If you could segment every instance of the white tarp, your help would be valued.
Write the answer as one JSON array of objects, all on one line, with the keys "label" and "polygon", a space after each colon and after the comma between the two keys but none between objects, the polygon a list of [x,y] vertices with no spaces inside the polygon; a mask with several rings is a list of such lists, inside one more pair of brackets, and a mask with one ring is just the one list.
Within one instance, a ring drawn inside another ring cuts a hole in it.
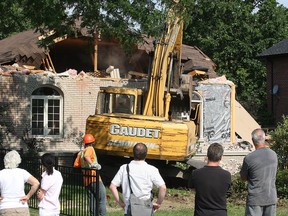
[{"label": "white tarp", "polygon": [[231,142],[231,109],[232,111],[231,104],[231,96],[232,92],[231,83],[233,82],[227,81],[226,83],[221,81],[221,82],[210,80],[207,82],[201,82],[196,88],[203,98],[203,132],[204,142],[207,143],[219,142],[220,143],[227,143]]},{"label": "white tarp", "polygon": [[[231,98],[235,99],[235,92],[232,87],[234,85],[231,81],[227,80],[224,76],[213,79],[210,79],[200,82],[196,89],[202,96],[203,100],[203,133],[204,141],[207,143],[219,142],[220,143],[227,143],[231,142],[231,128],[235,128],[233,130],[243,141],[247,141],[252,144],[251,137],[251,132],[255,129],[261,127],[254,119],[245,109],[240,103],[234,100],[232,105]],[[233,121],[231,120],[232,116],[232,109],[234,109]],[[233,126],[231,122],[235,122]]]}]

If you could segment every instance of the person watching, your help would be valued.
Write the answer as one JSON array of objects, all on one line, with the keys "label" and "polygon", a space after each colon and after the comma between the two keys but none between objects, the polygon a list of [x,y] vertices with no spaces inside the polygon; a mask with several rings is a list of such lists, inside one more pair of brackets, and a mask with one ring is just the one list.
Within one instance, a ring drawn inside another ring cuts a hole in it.
[{"label": "person watching", "polygon": [[[166,185],[157,168],[145,162],[146,155],[148,150],[146,145],[142,143],[137,143],[133,148],[134,159],[128,164],[122,165],[113,179],[110,185],[110,190],[112,194],[115,199],[124,210],[124,215],[128,215],[131,213],[128,209],[130,204],[132,215],[143,216],[153,215],[155,211],[159,209],[164,199],[166,191]],[[151,194],[154,185],[159,189],[157,200],[156,202],[152,203]],[[119,187],[122,186],[124,201],[122,199],[119,195],[117,187]],[[133,209],[133,203],[137,206]],[[134,202],[131,201],[132,197]]]},{"label": "person watching", "polygon": [[207,155],[208,161],[207,165],[202,168],[193,171],[192,175],[188,183],[188,187],[195,189],[196,193],[195,197],[195,201],[194,216],[205,216],[212,215],[223,216],[227,216],[227,209],[226,200],[227,192],[231,184],[231,174],[227,171],[220,167],[220,162],[222,158],[224,150],[221,144],[217,143],[212,143],[208,148]]},{"label": "person watching", "polygon": [[267,138],[264,131],[260,128],[253,130],[252,135],[252,141],[255,147],[255,151],[252,152],[245,156],[240,173],[241,179],[248,182],[248,193],[246,201],[246,206],[245,215],[270,216],[276,216],[276,208],[277,198],[276,183],[275,185],[278,164],[278,160],[277,155],[273,150],[271,150],[265,141]]},{"label": "person watching", "polygon": [[[4,169],[0,171],[0,189],[1,193],[0,200],[0,216],[11,216],[13,215],[30,216],[29,209],[27,202],[31,197],[37,190],[40,184],[38,180],[27,171],[18,167],[21,162],[21,158],[18,152],[14,150],[8,152],[4,157]],[[32,186],[29,191],[26,195],[24,188],[26,182]]]}]

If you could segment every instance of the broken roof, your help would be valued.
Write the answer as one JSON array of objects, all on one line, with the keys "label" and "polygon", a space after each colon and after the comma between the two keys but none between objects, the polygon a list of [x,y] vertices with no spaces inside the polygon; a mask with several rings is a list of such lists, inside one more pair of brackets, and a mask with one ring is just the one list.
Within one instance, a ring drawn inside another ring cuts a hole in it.
[{"label": "broken roof", "polygon": [[37,45],[38,41],[38,37],[40,36],[40,33],[36,33],[32,30],[28,30],[20,33],[15,34],[2,40],[0,40],[0,64],[4,64],[12,62],[19,62],[23,61],[27,62],[32,65],[40,65],[41,63],[42,58],[45,58],[45,50]]},{"label": "broken roof", "polygon": [[284,55],[288,54],[288,39],[285,39],[283,40],[269,48],[264,51],[260,54],[259,53],[258,57],[265,57],[279,55]]},{"label": "broken roof", "polygon": [[[43,59],[47,58],[46,57],[45,49],[38,46],[39,39],[40,33],[37,33],[33,30],[29,30],[11,36],[0,41],[0,64],[15,63],[13,62],[19,63],[36,66],[36,68],[40,68]],[[182,60],[184,63],[184,69],[188,68],[192,68],[194,66],[200,66],[208,68],[208,73],[211,78],[217,76],[214,70],[216,66],[214,62],[199,49],[196,47],[185,45],[183,43],[182,52]],[[149,53],[154,50],[153,43],[153,38],[145,38],[144,43],[138,45],[138,49]],[[105,41],[101,40],[98,45]]]},{"label": "broken roof", "polygon": [[[184,70],[190,68],[192,68],[196,66],[199,66],[207,68],[209,77],[213,78],[217,77],[217,75],[215,71],[216,65],[212,60],[197,47],[195,46],[190,46],[183,44],[182,47],[182,53],[181,57],[184,62]],[[153,51],[154,47],[153,46],[153,38],[149,37],[150,38],[144,38],[144,43],[139,45],[137,49],[144,50],[148,53],[152,51]]]}]

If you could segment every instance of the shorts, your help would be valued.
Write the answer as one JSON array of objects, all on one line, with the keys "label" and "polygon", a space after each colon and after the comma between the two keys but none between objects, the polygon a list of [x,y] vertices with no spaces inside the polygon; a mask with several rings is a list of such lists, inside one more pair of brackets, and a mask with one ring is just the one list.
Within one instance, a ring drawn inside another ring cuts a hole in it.
[{"label": "shorts", "polygon": [[24,216],[30,216],[30,213],[29,208],[25,207],[22,207],[18,208],[13,208],[1,209],[0,212],[0,216],[21,216],[19,215]]}]

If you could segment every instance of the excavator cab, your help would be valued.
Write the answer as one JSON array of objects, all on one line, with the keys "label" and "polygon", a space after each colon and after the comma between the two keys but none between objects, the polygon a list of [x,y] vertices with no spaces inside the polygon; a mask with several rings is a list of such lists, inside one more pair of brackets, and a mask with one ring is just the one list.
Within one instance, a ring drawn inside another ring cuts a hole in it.
[{"label": "excavator cab", "polygon": [[139,114],[141,113],[142,101],[142,92],[140,89],[118,88],[113,87],[113,88],[108,87],[106,88],[101,88],[101,89],[98,95],[96,109],[96,114]]}]

